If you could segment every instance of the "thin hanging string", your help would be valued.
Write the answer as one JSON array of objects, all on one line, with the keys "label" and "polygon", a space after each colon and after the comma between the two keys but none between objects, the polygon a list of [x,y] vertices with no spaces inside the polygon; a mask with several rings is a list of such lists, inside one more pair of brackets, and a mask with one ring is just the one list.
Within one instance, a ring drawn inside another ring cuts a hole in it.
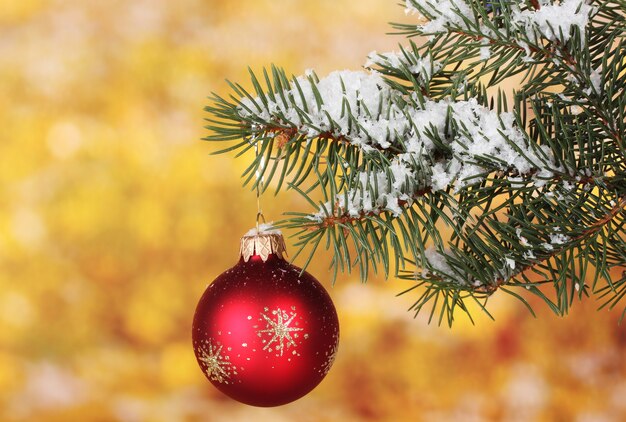
[{"label": "thin hanging string", "polygon": [[[266,221],[262,211],[261,204],[261,186],[263,182],[261,175],[261,170],[264,166],[264,157],[261,157],[259,165],[255,171],[256,179],[256,198],[257,202],[256,225],[256,230],[259,234],[260,223],[261,219],[265,224]],[[258,140],[255,144],[255,156],[258,160],[259,154]]]}]

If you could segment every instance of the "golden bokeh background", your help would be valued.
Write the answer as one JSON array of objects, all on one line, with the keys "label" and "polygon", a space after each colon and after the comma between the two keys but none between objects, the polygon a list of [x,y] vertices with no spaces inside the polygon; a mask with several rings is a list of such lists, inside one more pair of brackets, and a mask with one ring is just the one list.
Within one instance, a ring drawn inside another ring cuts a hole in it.
[{"label": "golden bokeh background", "polygon": [[[112,0],[104,2],[71,0],[7,0],[0,5],[0,422],[120,421],[125,422],[228,421],[552,421],[605,422],[626,420],[626,331],[618,324],[619,312],[598,312],[592,299],[576,304],[569,316],[560,319],[536,302],[536,320],[519,304],[497,294],[489,305],[496,322],[476,312],[476,326],[461,318],[452,328],[428,325],[425,317],[406,313],[412,297],[394,297],[408,286],[404,282],[371,278],[364,286],[355,275],[342,275],[332,288],[328,270],[329,254],[321,250],[309,270],[324,283],[335,301],[342,325],[342,338],[335,366],[317,390],[295,403],[272,409],[251,408],[226,399],[205,380],[195,362],[189,333],[195,304],[209,281],[235,263],[239,236],[254,224],[255,198],[239,177],[247,162],[228,156],[208,156],[215,146],[199,140],[205,135],[202,109],[210,92],[229,93],[224,78],[247,82],[247,66],[257,69],[274,62],[297,75],[312,67],[321,75],[335,69],[359,69],[370,50],[394,50],[402,38],[386,35],[389,21],[406,21],[402,8],[389,0],[242,0],[230,2],[214,0]],[[298,194],[288,192],[264,197],[265,215],[277,219],[285,210],[308,210]]]}]

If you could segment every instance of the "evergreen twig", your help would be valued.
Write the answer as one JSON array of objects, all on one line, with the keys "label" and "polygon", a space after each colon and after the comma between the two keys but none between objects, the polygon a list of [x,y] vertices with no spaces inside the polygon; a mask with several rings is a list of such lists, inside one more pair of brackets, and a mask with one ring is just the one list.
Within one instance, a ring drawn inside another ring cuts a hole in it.
[{"label": "evergreen twig", "polygon": [[[301,193],[313,208],[310,212],[288,212],[278,226],[293,231],[300,253],[308,249],[307,265],[322,242],[332,251],[335,272],[357,269],[365,282],[373,270],[414,282],[405,292],[418,295],[411,309],[417,314],[429,307],[429,320],[452,324],[457,310],[469,315],[468,299],[488,313],[485,302],[498,290],[519,299],[532,313],[527,293],[541,298],[556,314],[566,314],[575,299],[596,294],[603,307],[615,308],[626,295],[626,99],[626,0],[577,0],[549,1],[407,0],[406,7],[413,22],[392,24],[396,30],[411,40],[400,51],[370,55],[365,72],[334,73],[322,79],[313,73],[289,79],[284,71],[274,66],[263,71],[261,79],[250,71],[252,91],[232,82],[233,94],[227,98],[214,94],[208,107],[208,141],[227,141],[229,145],[216,152],[236,151],[238,156],[258,145],[259,153],[242,175],[245,183],[257,184],[260,176],[278,192],[283,186]],[[524,81],[515,91],[507,92],[501,83],[520,73]],[[427,37],[420,45],[411,39]]]}]

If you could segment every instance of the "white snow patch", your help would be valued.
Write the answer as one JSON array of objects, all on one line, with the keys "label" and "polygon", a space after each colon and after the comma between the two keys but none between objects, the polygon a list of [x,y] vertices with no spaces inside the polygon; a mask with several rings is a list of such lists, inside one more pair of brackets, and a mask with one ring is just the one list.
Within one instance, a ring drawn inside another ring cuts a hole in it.
[{"label": "white snow patch", "polygon": [[507,257],[505,259],[507,265],[513,270],[515,269],[516,265],[516,261],[514,259]]},{"label": "white snow patch", "polygon": [[489,46],[490,44],[490,39],[488,38],[484,38],[481,40],[481,44],[483,45],[480,49],[480,59],[483,60],[488,60],[491,56],[491,51]]},{"label": "white snow patch", "polygon": [[440,253],[434,248],[430,247],[425,250],[424,252],[430,266],[435,270],[443,274],[448,275],[452,275],[454,274],[451,268],[448,264],[444,255]]},{"label": "white snow patch", "polygon": [[272,222],[260,224],[258,228],[254,227],[245,233],[243,237],[250,237],[255,236],[259,234],[263,235],[265,234],[280,235],[283,233],[279,229],[275,229]]},{"label": "white snow patch", "polygon": [[559,3],[545,4],[538,10],[526,10],[522,11],[519,9],[513,11],[512,16],[513,21],[521,31],[525,32],[529,40],[539,45],[541,37],[554,41],[559,40],[566,43],[571,37],[571,32],[573,28],[578,28],[582,36],[581,40],[582,44],[586,43],[584,35],[586,27],[590,19],[596,12],[596,8],[589,6],[585,0],[563,0]]},{"label": "white snow patch", "polygon": [[431,54],[428,53],[420,57],[415,57],[411,52],[391,52],[379,53],[372,51],[369,55],[364,67],[370,69],[375,65],[396,68],[406,67],[412,74],[416,75],[418,80],[424,85],[428,85],[434,74],[443,68],[441,63],[433,60]]},{"label": "white snow patch", "polygon": [[428,23],[418,26],[423,33],[430,34],[445,32],[452,26],[454,27],[467,28],[467,24],[464,20],[476,21],[471,6],[464,0],[441,0],[437,1],[431,0],[407,0],[406,5],[406,10],[413,14],[424,15],[417,6],[418,6],[427,14],[433,17]]},{"label": "white snow patch", "polygon": [[559,233],[555,233],[550,235],[550,243],[553,245],[559,245],[564,244],[570,240],[570,237],[566,235]]},{"label": "white snow patch", "polygon": [[602,77],[600,71],[597,69],[593,69],[590,75],[590,79],[592,84],[592,87],[598,95],[602,93]]}]

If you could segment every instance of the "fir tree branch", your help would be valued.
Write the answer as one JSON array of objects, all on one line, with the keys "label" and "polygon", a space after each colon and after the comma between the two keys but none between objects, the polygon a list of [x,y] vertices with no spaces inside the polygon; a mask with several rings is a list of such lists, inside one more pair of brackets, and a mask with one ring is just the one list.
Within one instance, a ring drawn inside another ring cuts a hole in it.
[{"label": "fir tree branch", "polygon": [[594,238],[608,224],[618,215],[625,212],[626,208],[626,195],[618,199],[616,203],[603,217],[599,219],[570,241],[559,248],[554,248],[550,253],[538,260],[519,268],[510,278],[505,278],[501,277],[496,280],[495,284],[491,285],[481,286],[478,291],[491,295],[499,288],[506,285],[517,286],[520,284],[510,281],[526,272],[533,269],[537,265],[551,259],[569,249],[580,242]]},{"label": "fir tree branch", "polygon": [[[626,272],[616,281],[610,272],[626,267],[625,213],[626,199],[626,152],[623,145],[626,128],[626,50],[624,46],[626,0],[597,0],[591,5],[582,0],[512,2],[501,0],[485,3],[472,0],[407,0],[407,9],[431,19],[418,25],[394,25],[409,37],[426,34],[430,39],[420,47],[413,43],[396,53],[370,54],[367,66],[372,72],[336,72],[320,80],[314,73],[288,79],[282,70],[264,71],[265,89],[251,72],[254,95],[234,83],[231,99],[213,98],[210,140],[236,142],[222,151],[245,152],[258,145],[260,152],[243,175],[249,181],[278,179],[277,191],[289,175],[288,186],[301,193],[313,208],[313,213],[292,212],[280,227],[295,229],[300,253],[311,246],[305,268],[323,239],[333,255],[334,272],[357,269],[364,281],[372,270],[415,281],[413,289],[424,287],[411,310],[419,312],[430,303],[430,319],[452,323],[457,309],[470,315],[465,300],[477,302],[486,313],[486,300],[499,289],[530,305],[510,288],[525,287],[560,315],[568,311],[574,298],[590,294],[584,276],[594,267],[591,290],[606,302],[602,305],[613,307],[626,295]],[[507,94],[500,90],[494,96],[488,90],[520,72],[524,74],[523,84],[514,94],[513,112],[508,112]],[[552,285],[554,300],[540,286]],[[539,274],[541,281],[531,280],[530,273]]]}]

